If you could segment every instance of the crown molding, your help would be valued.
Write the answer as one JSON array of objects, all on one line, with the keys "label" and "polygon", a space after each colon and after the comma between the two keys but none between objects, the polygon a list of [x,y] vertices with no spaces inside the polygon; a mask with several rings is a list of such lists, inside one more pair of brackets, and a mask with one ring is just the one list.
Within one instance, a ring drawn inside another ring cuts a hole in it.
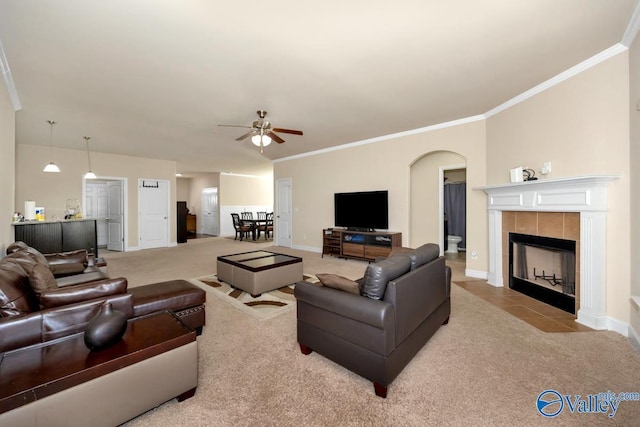
[{"label": "crown molding", "polygon": [[630,47],[635,39],[639,29],[640,29],[640,1],[636,2],[636,7],[622,38],[620,43],[626,46],[626,47]]},{"label": "crown molding", "polygon": [[1,40],[0,41],[0,65],[7,90],[9,94],[12,104],[14,111],[18,111],[22,109],[21,103],[13,80],[10,69]]}]

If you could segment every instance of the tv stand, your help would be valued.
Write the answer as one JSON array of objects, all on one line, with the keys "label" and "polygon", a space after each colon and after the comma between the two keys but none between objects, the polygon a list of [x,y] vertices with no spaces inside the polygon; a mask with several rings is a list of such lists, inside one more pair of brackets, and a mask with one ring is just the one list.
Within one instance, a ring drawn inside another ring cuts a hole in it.
[{"label": "tv stand", "polygon": [[349,229],[323,229],[323,247],[322,256],[328,254],[340,257],[372,261],[379,257],[384,257],[388,256],[392,248],[401,246],[402,240],[402,233],[396,232],[356,231]]}]

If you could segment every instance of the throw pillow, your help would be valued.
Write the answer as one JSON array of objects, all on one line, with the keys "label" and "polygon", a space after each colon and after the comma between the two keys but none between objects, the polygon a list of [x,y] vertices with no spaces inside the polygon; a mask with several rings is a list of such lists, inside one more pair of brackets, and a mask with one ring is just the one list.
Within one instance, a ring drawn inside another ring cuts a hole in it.
[{"label": "throw pillow", "polygon": [[316,274],[316,276],[323,286],[344,291],[355,294],[360,295],[360,287],[358,283],[349,279],[345,277],[334,274],[324,273]]},{"label": "throw pillow", "polygon": [[387,287],[387,283],[410,271],[411,265],[411,259],[406,255],[395,255],[384,260],[370,264],[367,268],[363,279],[362,290],[362,295],[370,298],[379,300],[383,298]]},{"label": "throw pillow", "polygon": [[40,293],[46,290],[54,289],[59,288],[53,274],[50,269],[46,266],[41,264],[36,264],[33,269],[29,276],[29,280],[31,287],[36,294]]}]

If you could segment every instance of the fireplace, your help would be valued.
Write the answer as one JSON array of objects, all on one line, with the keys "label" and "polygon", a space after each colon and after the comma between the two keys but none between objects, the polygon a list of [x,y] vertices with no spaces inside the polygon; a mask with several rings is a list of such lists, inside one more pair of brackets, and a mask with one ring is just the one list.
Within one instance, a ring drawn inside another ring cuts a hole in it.
[{"label": "fireplace", "polygon": [[[489,284],[496,286],[503,286],[503,264],[509,262],[506,255],[508,251],[507,236],[503,234],[503,213],[514,212],[533,215],[537,213],[577,213],[579,220],[579,236],[576,249],[577,279],[580,283],[575,290],[575,297],[577,321],[594,329],[610,329],[610,323],[606,313],[606,251],[607,187],[619,176],[611,175],[601,175],[538,180],[519,183],[503,184],[474,188],[486,192],[488,196],[488,212],[489,268],[486,276]],[[516,230],[515,232],[527,234],[528,230]]]},{"label": "fireplace", "polygon": [[509,287],[514,290],[575,315],[576,277],[576,241],[556,238],[516,233],[509,233],[508,273],[509,281]]}]

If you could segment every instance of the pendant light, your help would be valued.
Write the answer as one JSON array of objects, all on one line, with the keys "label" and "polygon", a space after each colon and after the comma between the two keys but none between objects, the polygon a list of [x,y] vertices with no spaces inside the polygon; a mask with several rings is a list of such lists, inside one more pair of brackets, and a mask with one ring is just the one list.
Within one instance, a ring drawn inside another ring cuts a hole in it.
[{"label": "pendant light", "polygon": [[86,136],[82,137],[85,139],[88,161],[89,169],[87,173],[84,176],[85,179],[95,179],[98,177],[92,172],[90,154],[89,145],[89,141],[90,137]]},{"label": "pendant light", "polygon": [[50,120],[46,121],[50,124],[50,158],[51,160],[49,164],[47,164],[43,170],[45,172],[52,172],[59,173],[60,171],[59,167],[53,162],[53,125],[57,122]]}]

